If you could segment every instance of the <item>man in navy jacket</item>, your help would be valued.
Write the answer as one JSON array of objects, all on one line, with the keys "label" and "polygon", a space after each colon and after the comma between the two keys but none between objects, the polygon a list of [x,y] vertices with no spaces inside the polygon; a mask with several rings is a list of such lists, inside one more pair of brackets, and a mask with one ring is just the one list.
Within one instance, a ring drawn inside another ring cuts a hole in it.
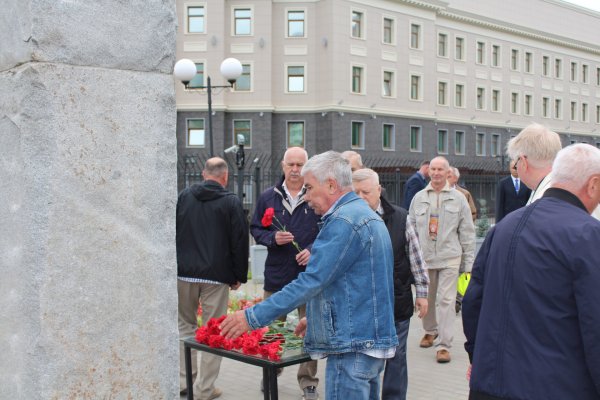
[{"label": "man in navy jacket", "polygon": [[[600,346],[597,341],[600,328],[600,223],[589,215],[600,203],[600,150],[587,144],[576,144],[561,150],[554,161],[552,185],[539,200],[508,215],[490,231],[476,259],[470,283],[463,301],[463,326],[467,340],[465,347],[472,363],[469,400],[524,399],[566,399],[589,400],[600,398]],[[511,158],[518,158],[520,154],[510,154]]]},{"label": "man in navy jacket", "polygon": [[409,210],[411,202],[414,196],[420,191],[424,189],[427,185],[427,180],[429,177],[429,161],[424,161],[421,165],[418,171],[409,178],[405,184],[404,191],[404,199],[402,207],[407,210]]},{"label": "man in navy jacket", "polygon": [[524,184],[520,180],[516,169],[514,161],[510,161],[510,170],[511,176],[501,179],[498,184],[496,194],[496,214],[495,212],[496,223],[500,222],[507,214],[526,205],[527,202],[531,194],[531,190]]}]

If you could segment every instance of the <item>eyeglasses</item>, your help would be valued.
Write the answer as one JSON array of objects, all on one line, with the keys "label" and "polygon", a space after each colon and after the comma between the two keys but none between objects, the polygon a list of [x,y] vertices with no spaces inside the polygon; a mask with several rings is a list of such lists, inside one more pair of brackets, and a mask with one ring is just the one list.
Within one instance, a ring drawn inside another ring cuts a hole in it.
[{"label": "eyeglasses", "polygon": [[519,156],[515,162],[513,166],[513,170],[517,171],[517,166],[519,162],[522,158],[526,158],[526,156]]}]

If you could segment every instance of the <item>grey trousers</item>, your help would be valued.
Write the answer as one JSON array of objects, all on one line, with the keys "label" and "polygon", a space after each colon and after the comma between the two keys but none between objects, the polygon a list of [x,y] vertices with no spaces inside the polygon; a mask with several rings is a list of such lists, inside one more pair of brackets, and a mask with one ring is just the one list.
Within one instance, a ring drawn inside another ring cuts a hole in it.
[{"label": "grey trousers", "polygon": [[429,285],[428,300],[429,308],[428,312],[422,321],[424,330],[427,334],[438,335],[434,343],[435,349],[438,351],[443,349],[448,350],[452,347],[455,320],[456,316],[455,306],[456,300],[458,272],[458,268],[428,269],[430,283]]}]

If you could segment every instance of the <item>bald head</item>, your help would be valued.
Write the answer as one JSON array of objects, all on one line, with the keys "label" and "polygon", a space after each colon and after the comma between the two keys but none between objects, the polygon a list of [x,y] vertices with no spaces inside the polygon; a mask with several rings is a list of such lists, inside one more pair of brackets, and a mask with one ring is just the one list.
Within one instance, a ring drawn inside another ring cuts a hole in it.
[{"label": "bald head", "polygon": [[290,190],[296,191],[300,190],[303,184],[303,178],[301,175],[301,170],[308,160],[308,155],[305,149],[300,147],[290,147],[285,151],[282,163],[281,162],[286,187]]},{"label": "bald head", "polygon": [[213,180],[219,183],[223,186],[227,186],[228,174],[228,167],[226,161],[219,157],[214,157],[207,160],[204,167],[202,174],[204,180]]},{"label": "bald head", "polygon": [[343,151],[345,152],[341,153],[342,157],[347,160],[350,164],[352,172],[362,169],[364,166],[362,162],[362,158],[360,154],[354,151]]}]

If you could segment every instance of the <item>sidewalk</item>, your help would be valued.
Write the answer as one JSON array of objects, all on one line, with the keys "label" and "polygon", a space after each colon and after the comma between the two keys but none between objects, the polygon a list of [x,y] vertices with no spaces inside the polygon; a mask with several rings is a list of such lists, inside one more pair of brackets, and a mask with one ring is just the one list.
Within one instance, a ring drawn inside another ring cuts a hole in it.
[{"label": "sidewalk", "polygon": [[[468,383],[465,377],[468,364],[468,358],[463,346],[465,340],[462,330],[461,314],[456,318],[455,329],[454,346],[451,350],[452,360],[449,364],[438,364],[435,360],[435,352],[433,348],[425,349],[419,348],[419,342],[423,334],[421,322],[417,317],[412,317],[407,344],[409,383],[407,400],[466,400],[468,396]],[[219,376],[216,382],[216,386],[223,390],[223,395],[218,399],[227,400],[263,400],[263,394],[260,390],[260,382],[263,369],[224,358],[222,362]],[[279,400],[300,400],[302,396],[296,380],[297,366],[293,366],[285,369],[283,374],[278,378]],[[318,375],[320,379],[319,388],[320,398],[324,400],[325,370],[326,360],[320,360]],[[255,293],[256,288],[250,285],[243,289],[248,293]]]}]

